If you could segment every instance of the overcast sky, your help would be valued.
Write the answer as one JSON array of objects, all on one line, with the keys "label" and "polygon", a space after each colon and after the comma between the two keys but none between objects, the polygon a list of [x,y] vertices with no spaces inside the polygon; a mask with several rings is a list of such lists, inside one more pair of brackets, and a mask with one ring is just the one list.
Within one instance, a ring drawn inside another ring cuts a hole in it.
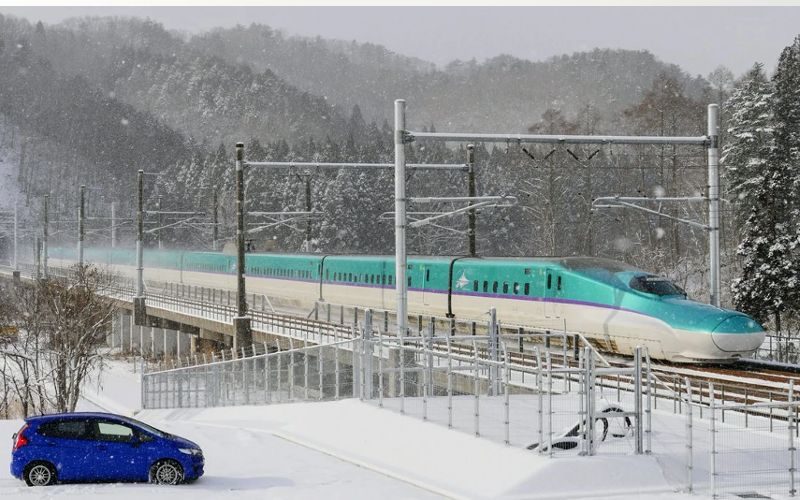
[{"label": "overcast sky", "polygon": [[718,65],[726,65],[738,75],[745,71],[756,61],[764,62],[768,69],[773,69],[781,50],[800,33],[800,7],[444,7],[143,7],[0,7],[0,12],[52,24],[73,16],[106,15],[148,17],[172,29],[194,32],[255,22],[283,29],[286,33],[377,43],[402,54],[414,56],[442,65],[454,59],[483,59],[505,53],[532,60],[542,60],[551,56],[600,47],[648,50],[664,61],[678,64],[690,73],[706,75]]}]

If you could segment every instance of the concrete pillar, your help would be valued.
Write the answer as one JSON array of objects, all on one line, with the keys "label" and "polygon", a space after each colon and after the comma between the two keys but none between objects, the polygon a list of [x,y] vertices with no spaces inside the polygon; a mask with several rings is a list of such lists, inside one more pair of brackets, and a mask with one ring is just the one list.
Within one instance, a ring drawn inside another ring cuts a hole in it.
[{"label": "concrete pillar", "polygon": [[189,335],[189,350],[191,354],[195,354],[197,351],[197,336],[193,335]]},{"label": "concrete pillar", "polygon": [[181,348],[181,338],[183,334],[179,331],[175,330],[175,353],[176,357],[180,357],[182,355]]}]

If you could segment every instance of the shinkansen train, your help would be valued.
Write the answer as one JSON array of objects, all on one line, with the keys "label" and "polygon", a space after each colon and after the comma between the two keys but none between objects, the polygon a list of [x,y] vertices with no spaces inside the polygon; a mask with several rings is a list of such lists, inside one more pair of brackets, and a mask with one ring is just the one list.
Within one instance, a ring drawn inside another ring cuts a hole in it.
[{"label": "shinkansen train", "polygon": [[[766,336],[762,326],[745,314],[690,300],[682,289],[669,280],[616,261],[593,257],[529,258],[408,257],[408,314],[457,317],[466,320],[485,321],[490,307],[494,307],[499,318],[506,324],[579,332],[613,352],[630,355],[636,346],[647,346],[651,357],[679,362],[709,362],[730,361],[747,356],[758,348]],[[368,308],[395,309],[394,257],[387,256],[284,254],[246,254],[247,291],[282,298],[308,310],[319,300]],[[177,282],[201,286],[235,289],[235,256],[220,253],[146,250],[144,254],[145,279]],[[107,265],[122,275],[135,276],[135,253],[132,249],[85,249],[86,261]],[[74,262],[77,254],[72,249],[53,248],[48,255],[53,264]]]}]

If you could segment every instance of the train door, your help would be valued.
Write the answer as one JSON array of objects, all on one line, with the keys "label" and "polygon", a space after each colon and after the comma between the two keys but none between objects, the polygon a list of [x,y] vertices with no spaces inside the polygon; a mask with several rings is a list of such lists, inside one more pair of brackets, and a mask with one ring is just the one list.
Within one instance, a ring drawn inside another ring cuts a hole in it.
[{"label": "train door", "polygon": [[561,277],[558,271],[551,269],[546,269],[545,274],[544,287],[544,291],[543,295],[544,299],[544,316],[547,318],[556,318],[560,317],[560,312],[561,308],[558,300],[560,295],[561,285]]}]

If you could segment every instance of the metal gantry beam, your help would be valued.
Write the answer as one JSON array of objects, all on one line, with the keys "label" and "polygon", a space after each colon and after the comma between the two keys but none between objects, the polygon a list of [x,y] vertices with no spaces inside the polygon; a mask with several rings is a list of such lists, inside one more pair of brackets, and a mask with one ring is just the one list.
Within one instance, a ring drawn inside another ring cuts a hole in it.
[{"label": "metal gantry beam", "polygon": [[[347,162],[288,162],[266,161],[256,162],[248,161],[244,164],[249,167],[288,168],[336,169],[367,169],[371,168],[378,169],[391,169],[395,168],[395,163],[369,163]],[[466,164],[415,164],[406,164],[406,169],[411,170],[451,170],[468,171],[470,167]]]},{"label": "metal gantry beam", "polygon": [[652,136],[621,136],[599,135],[549,135],[527,134],[509,134],[426,132],[407,131],[403,134],[405,144],[422,140],[453,142],[496,142],[507,143],[514,142],[530,144],[587,144],[608,145],[612,144],[623,145],[696,145],[707,146],[711,144],[710,136],[684,137]]}]

